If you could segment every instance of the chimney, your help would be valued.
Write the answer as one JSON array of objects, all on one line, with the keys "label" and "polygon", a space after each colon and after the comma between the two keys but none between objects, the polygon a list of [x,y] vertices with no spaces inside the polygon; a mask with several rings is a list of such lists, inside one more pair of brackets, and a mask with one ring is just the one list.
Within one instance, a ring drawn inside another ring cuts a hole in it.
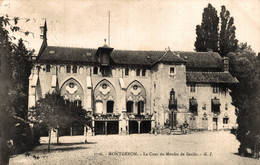
[{"label": "chimney", "polygon": [[223,59],[223,71],[225,72],[229,72],[229,58],[227,57],[223,57],[222,61]]}]

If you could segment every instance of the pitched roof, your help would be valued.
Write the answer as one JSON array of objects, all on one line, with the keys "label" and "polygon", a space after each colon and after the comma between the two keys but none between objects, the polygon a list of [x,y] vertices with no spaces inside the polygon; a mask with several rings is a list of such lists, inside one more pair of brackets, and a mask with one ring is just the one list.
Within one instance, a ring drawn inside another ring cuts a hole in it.
[{"label": "pitched roof", "polygon": [[163,51],[139,51],[121,50],[114,50],[111,54],[111,56],[115,63],[119,64],[134,65],[150,65],[157,61],[165,52]]},{"label": "pitched roof", "polygon": [[216,52],[173,52],[180,55],[180,57],[187,61],[186,66],[187,70],[205,71],[208,70],[216,70],[221,71],[223,66],[222,59],[220,55]]},{"label": "pitched roof", "polygon": [[[145,65],[150,66],[157,62],[169,62],[182,63],[186,62],[186,67],[188,71],[221,71],[222,69],[222,59],[218,53],[202,52],[176,52],[166,51],[168,52],[162,51],[145,51],[117,50],[113,50],[111,54],[111,58],[116,64],[133,65]],[[94,55],[98,49],[80,48],[65,47],[53,46],[47,46],[39,56],[38,60],[42,61],[46,61],[73,62],[82,62],[97,63],[98,61]]]},{"label": "pitched roof", "polygon": [[97,60],[94,56],[94,55],[97,50],[97,49],[78,48],[66,47],[51,46],[47,46],[43,52],[39,56],[39,60],[42,61],[52,61],[71,62],[88,62],[93,63],[97,62]]},{"label": "pitched roof", "polygon": [[157,61],[160,62],[174,62],[181,63],[185,63],[187,62],[183,59],[179,57],[174,53],[170,51],[166,51],[168,52],[165,52],[163,56]]},{"label": "pitched roof", "polygon": [[187,83],[238,83],[238,80],[232,76],[229,72],[186,72],[186,75]]}]

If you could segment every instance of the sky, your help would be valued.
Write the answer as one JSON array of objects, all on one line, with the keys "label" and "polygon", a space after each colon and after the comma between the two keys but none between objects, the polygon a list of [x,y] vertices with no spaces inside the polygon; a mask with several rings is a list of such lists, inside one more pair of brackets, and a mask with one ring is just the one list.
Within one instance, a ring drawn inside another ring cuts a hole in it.
[{"label": "sky", "polygon": [[[97,48],[104,44],[104,39],[108,39],[108,13],[110,10],[110,46],[116,49],[131,50],[164,50],[169,47],[172,51],[194,51],[194,43],[196,39],[196,25],[201,24],[203,9],[210,3],[215,7],[219,15],[221,7],[223,4],[234,18],[234,24],[236,27],[236,38],[241,42],[247,42],[255,52],[260,52],[260,0],[170,0],[111,0],[107,1],[101,0],[0,0],[0,16],[7,14],[11,17],[17,17],[21,18],[18,25],[24,31],[28,31],[32,32],[28,37],[21,33],[12,34],[18,38],[22,37],[26,42],[27,47],[38,51],[42,42],[40,38],[40,27],[46,19],[48,30],[47,35],[48,45],[90,48]],[[31,20],[26,22],[27,18]]]}]

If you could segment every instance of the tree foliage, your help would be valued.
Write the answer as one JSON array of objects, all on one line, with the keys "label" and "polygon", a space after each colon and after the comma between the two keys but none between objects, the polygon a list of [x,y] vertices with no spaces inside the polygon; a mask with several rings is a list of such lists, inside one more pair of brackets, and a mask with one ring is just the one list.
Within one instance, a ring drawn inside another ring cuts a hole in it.
[{"label": "tree foliage", "polygon": [[[26,50],[25,46],[23,44],[21,39],[18,44],[12,41],[13,37],[9,35],[8,28],[12,31],[22,31],[17,25],[19,18],[13,19],[6,16],[4,17],[0,17],[0,43],[1,65],[1,84],[0,99],[1,97],[0,106],[0,122],[1,136],[0,153],[6,153],[5,160],[1,159],[4,156],[0,154],[0,161],[8,161],[9,154],[6,146],[8,141],[13,141],[14,149],[14,153],[17,153],[32,149],[35,143],[34,142],[39,140],[35,139],[28,124],[27,119],[27,110],[28,78],[30,73],[30,69],[29,58],[30,52]],[[11,21],[14,21],[14,25],[11,24]]]},{"label": "tree foliage", "polygon": [[201,25],[197,25],[196,28],[196,35],[197,35],[195,43],[195,50],[198,51],[205,51],[212,50],[215,52],[219,52],[219,53],[222,57],[227,56],[228,52],[235,52],[238,46],[238,41],[236,38],[235,32],[236,28],[234,25],[234,18],[230,16],[230,12],[228,10],[227,11],[225,5],[221,6],[220,18],[221,22],[220,29],[220,33],[218,28],[219,18],[216,9],[210,4],[208,4],[208,7],[204,9],[204,11],[202,17],[202,21]]},{"label": "tree foliage", "polygon": [[51,93],[47,93],[44,98],[41,98],[37,103],[34,109],[35,109],[35,117],[36,121],[45,123],[49,128],[59,128],[63,127],[64,128],[70,126],[75,122],[80,122],[84,124],[89,124],[89,118],[86,118],[86,110],[85,110],[80,106],[73,106],[73,104],[66,104],[66,103],[63,96],[62,97],[58,91],[55,91]]},{"label": "tree foliage", "polygon": [[209,2],[208,7],[204,8],[204,11],[202,15],[202,21],[201,25],[197,25],[196,28],[196,33],[197,35],[195,43],[195,47],[196,51],[207,51],[210,49],[217,53],[218,49],[218,33],[219,27],[218,29],[219,19],[216,9],[215,9]]},{"label": "tree foliage", "polygon": [[219,52],[222,57],[227,56],[228,53],[236,51],[236,50],[238,46],[238,41],[236,38],[235,32],[236,28],[234,25],[234,18],[232,17],[230,17],[230,13],[226,8],[225,6],[221,6],[220,19],[221,17],[221,26],[219,38]]},{"label": "tree foliage", "polygon": [[259,110],[260,102],[260,64],[255,54],[247,43],[240,43],[236,51],[228,54],[230,61],[230,73],[238,79],[239,84],[234,85],[230,86],[233,105],[238,109],[236,111],[238,127],[237,134],[237,138],[240,142],[241,146],[239,152],[244,154],[246,146],[254,150],[254,145],[257,141],[257,136],[260,136],[260,129],[259,125],[260,117],[260,108]]},{"label": "tree foliage", "polygon": [[[34,114],[35,120],[39,123],[41,123],[46,124],[49,130],[49,146],[50,144],[50,140],[51,136],[50,131],[53,129],[60,130],[58,129],[63,128],[72,127],[74,123],[85,124],[90,126],[91,128],[91,117],[87,115],[86,110],[83,109],[82,106],[76,106],[72,103],[65,102],[64,98],[60,94],[57,90],[52,93],[47,93],[44,98],[41,98],[37,103],[34,109],[35,111],[35,116]],[[58,136],[59,138],[59,132],[57,132],[57,143],[59,143]],[[49,151],[50,147],[48,147]]]}]

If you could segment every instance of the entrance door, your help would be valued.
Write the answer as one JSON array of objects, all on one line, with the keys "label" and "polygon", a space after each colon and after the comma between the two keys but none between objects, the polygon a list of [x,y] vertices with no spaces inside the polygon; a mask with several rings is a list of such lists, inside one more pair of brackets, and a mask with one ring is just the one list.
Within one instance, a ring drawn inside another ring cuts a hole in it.
[{"label": "entrance door", "polygon": [[104,135],[105,133],[105,122],[101,121],[95,121],[95,135],[101,135],[99,134]]},{"label": "entrance door", "polygon": [[151,130],[151,121],[143,121],[139,124],[141,124],[140,127],[140,133],[149,133]]},{"label": "entrance door", "polygon": [[177,123],[177,115],[175,112],[174,114],[172,110],[169,115],[169,121],[171,130],[172,129],[176,129]]},{"label": "entrance door", "polygon": [[213,130],[218,130],[218,118],[213,118]]},{"label": "entrance door", "polygon": [[207,117],[203,117],[202,120],[202,129],[207,130],[208,130],[208,118]]},{"label": "entrance door", "polygon": [[189,126],[190,124],[190,129],[196,129],[196,118],[194,117],[190,117],[190,121]]},{"label": "entrance door", "polygon": [[138,122],[136,121],[129,121],[129,134],[139,133],[138,132]]},{"label": "entrance door", "polygon": [[119,132],[119,125],[118,121],[108,121],[107,124],[107,134],[118,134]]}]

